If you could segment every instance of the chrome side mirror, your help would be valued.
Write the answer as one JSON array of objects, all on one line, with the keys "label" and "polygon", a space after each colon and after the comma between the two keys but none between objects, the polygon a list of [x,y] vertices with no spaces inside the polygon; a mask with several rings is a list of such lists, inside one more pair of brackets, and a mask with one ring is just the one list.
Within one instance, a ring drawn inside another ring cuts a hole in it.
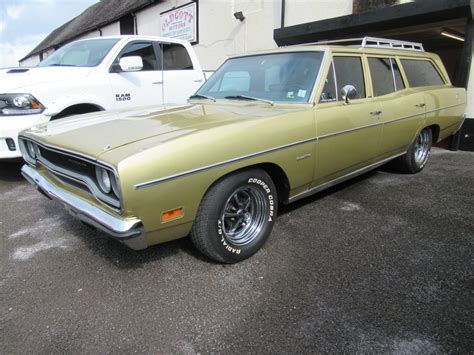
[{"label": "chrome side mirror", "polygon": [[139,56],[130,56],[128,57],[124,57],[120,58],[119,63],[120,69],[124,72],[129,72],[138,71],[142,70],[143,66],[143,61],[141,57]]},{"label": "chrome side mirror", "polygon": [[355,87],[352,85],[345,85],[341,90],[340,94],[345,103],[348,104],[350,99],[351,100],[354,99],[357,95],[357,91]]}]

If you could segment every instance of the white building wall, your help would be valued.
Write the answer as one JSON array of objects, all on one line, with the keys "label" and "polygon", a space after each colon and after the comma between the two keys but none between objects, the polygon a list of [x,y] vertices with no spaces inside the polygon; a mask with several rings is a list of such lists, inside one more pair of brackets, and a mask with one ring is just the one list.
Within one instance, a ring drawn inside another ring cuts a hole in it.
[{"label": "white building wall", "polygon": [[[472,59],[471,60],[471,64],[469,77],[467,93],[467,107],[466,114],[468,118],[474,119],[474,60]],[[473,51],[471,59],[472,58],[474,58],[474,48]]]},{"label": "white building wall", "polygon": [[29,67],[36,66],[39,62],[40,60],[39,55],[34,55],[20,62],[19,61],[19,66],[22,67]]},{"label": "white building wall", "polygon": [[[315,0],[311,1],[305,0],[286,0],[285,26],[289,26],[331,18],[352,14],[353,0]],[[281,1],[275,1],[275,3],[279,3]]]},{"label": "white building wall", "polygon": [[[199,43],[193,46],[204,69],[209,70],[214,70],[229,56],[242,53],[258,51],[275,48],[276,44],[273,39],[273,30],[281,26],[281,1],[277,0],[199,0]],[[320,0],[316,1],[304,0],[286,0],[285,26],[332,17],[345,15],[352,13],[352,0]],[[173,1],[169,0],[149,7],[137,13],[137,27],[139,35],[161,35],[160,22],[160,13],[170,9],[175,4],[179,6],[190,2],[187,0],[181,0]],[[246,18],[242,22],[236,19],[232,14],[241,10]]]},{"label": "white building wall", "polygon": [[101,28],[102,34],[102,36],[111,36],[120,35],[120,25],[119,21],[113,23],[108,25]]}]

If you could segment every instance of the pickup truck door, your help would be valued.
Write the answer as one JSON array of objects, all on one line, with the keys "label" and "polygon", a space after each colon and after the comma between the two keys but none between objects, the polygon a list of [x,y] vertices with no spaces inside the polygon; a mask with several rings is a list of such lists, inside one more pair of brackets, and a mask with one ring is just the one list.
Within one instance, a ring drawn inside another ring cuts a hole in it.
[{"label": "pickup truck door", "polygon": [[[131,42],[127,44],[117,57],[111,67],[108,74],[113,98],[115,104],[115,108],[120,108],[141,106],[157,104],[161,104],[163,95],[163,77],[161,67],[160,59],[156,52],[155,47],[151,41],[145,41],[141,40]],[[143,63],[143,67],[140,71],[126,72],[121,71],[118,63],[120,58],[129,56],[141,56]]]},{"label": "pickup truck door", "polygon": [[[382,129],[380,120],[381,106],[371,98],[367,98],[367,82],[362,57],[358,55],[338,55],[334,56],[326,77],[325,84],[319,102],[315,108],[315,115],[318,139],[316,149],[317,163],[314,178],[313,187],[336,179],[358,169],[373,163],[379,149]],[[340,92],[345,85],[353,85],[358,93],[355,98],[346,103],[342,100]]]},{"label": "pickup truck door", "polygon": [[186,103],[187,99],[196,92],[205,80],[204,74],[202,70],[194,65],[186,47],[177,43],[161,43],[163,62],[164,102],[169,103]]}]

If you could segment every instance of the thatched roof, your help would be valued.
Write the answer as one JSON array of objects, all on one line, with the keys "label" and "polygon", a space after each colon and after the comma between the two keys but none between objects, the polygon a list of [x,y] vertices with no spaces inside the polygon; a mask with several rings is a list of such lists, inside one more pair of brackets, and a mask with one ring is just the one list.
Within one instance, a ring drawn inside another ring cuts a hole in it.
[{"label": "thatched roof", "polygon": [[135,12],[160,0],[102,0],[88,8],[75,18],[55,29],[29,53],[20,61],[51,48],[56,48],[82,35],[116,21],[125,15]]}]

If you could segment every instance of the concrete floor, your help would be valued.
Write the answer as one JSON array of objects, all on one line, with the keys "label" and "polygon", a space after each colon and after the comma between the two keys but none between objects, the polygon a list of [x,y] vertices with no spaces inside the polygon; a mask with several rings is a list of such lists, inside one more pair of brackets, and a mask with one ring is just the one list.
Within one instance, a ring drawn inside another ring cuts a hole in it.
[{"label": "concrete floor", "polygon": [[0,163],[0,353],[7,353],[185,353],[296,353],[321,352],[470,353],[474,352],[473,319],[474,153],[448,151],[435,148],[429,164],[419,175],[402,175],[383,168],[318,195],[283,208],[272,235],[263,250],[246,262],[229,266],[215,264],[200,256],[188,238],[138,252],[130,250],[75,220],[58,205],[36,192],[19,174],[20,165]]}]

